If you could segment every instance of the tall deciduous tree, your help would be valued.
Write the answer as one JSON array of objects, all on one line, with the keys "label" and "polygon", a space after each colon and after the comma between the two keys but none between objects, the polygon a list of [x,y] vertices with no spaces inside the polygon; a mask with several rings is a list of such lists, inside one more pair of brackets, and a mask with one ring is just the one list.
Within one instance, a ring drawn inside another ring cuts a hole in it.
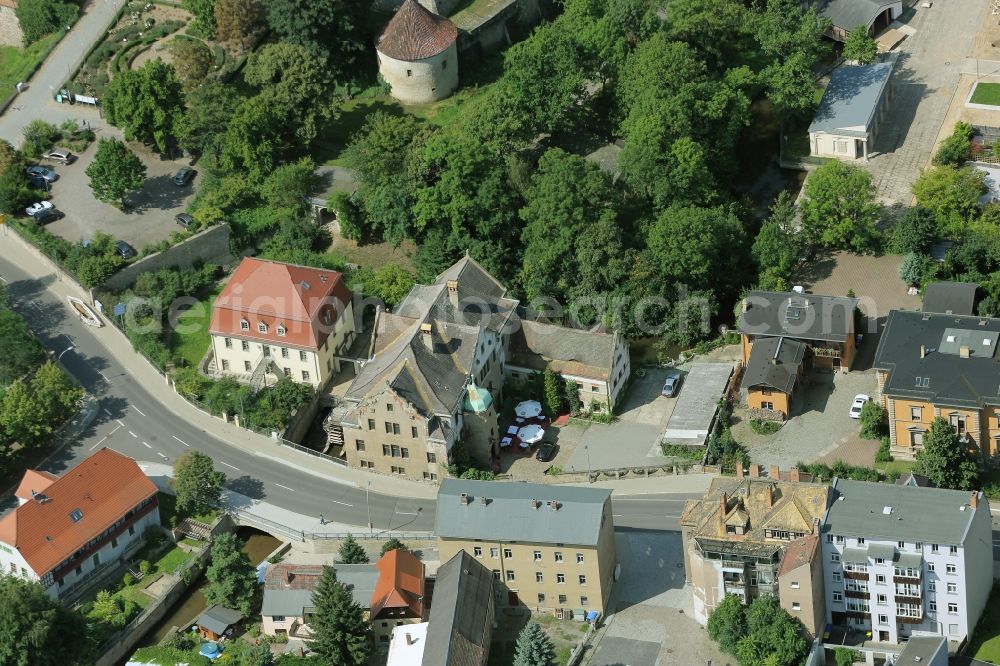
[{"label": "tall deciduous tree", "polygon": [[291,142],[285,118],[279,108],[269,102],[266,95],[258,95],[244,101],[233,116],[221,144],[220,161],[227,170],[241,172],[253,183],[259,184],[279,163],[289,150]]},{"label": "tall deciduous tree", "polygon": [[781,191],[771,209],[771,216],[763,223],[751,249],[751,253],[760,271],[759,284],[762,289],[775,289],[778,281],[787,281],[799,255],[799,238],[794,226],[796,209],[794,201],[788,191]]},{"label": "tall deciduous tree", "polygon": [[711,639],[717,642],[722,650],[731,654],[735,653],[736,648],[740,641],[747,633],[746,609],[736,595],[726,595],[722,602],[715,609],[708,618],[707,627],[708,634]]},{"label": "tall deciduous tree", "polygon": [[332,75],[337,81],[343,81],[351,75],[356,59],[364,52],[363,39],[360,28],[368,4],[359,0],[268,0],[268,23],[282,41],[306,47],[313,56],[327,61]]},{"label": "tall deciduous tree", "polygon": [[123,206],[127,194],[142,187],[146,173],[146,167],[141,161],[124,143],[113,138],[101,138],[93,161],[85,171],[90,180],[90,186],[96,198],[105,202],[119,201]]},{"label": "tall deciduous tree", "polygon": [[862,65],[874,62],[878,53],[878,45],[874,38],[870,36],[867,26],[863,25],[859,25],[850,31],[843,47],[842,56],[845,60],[852,61]]},{"label": "tall deciduous tree", "polygon": [[919,206],[935,211],[939,223],[947,233],[960,234],[965,230],[965,224],[978,210],[979,198],[988,190],[985,183],[986,173],[972,167],[957,167],[942,165],[924,171],[911,187]]},{"label": "tall deciduous tree", "polygon": [[172,66],[158,59],[148,62],[139,69],[120,72],[114,78],[102,103],[106,116],[111,123],[122,129],[126,139],[140,141],[145,144],[154,146],[161,153],[168,151],[176,142],[176,125],[184,110],[184,99],[181,84]]},{"label": "tall deciduous tree", "polygon": [[225,474],[214,469],[212,459],[201,451],[189,450],[176,459],[174,466],[174,474],[172,485],[177,497],[177,511],[183,515],[202,513],[218,505],[221,494],[222,486],[226,479]]},{"label": "tall deciduous tree", "polygon": [[763,53],[774,60],[760,72],[760,78],[767,88],[767,97],[783,117],[801,115],[812,110],[815,104],[814,66],[829,49],[824,34],[830,26],[830,21],[819,17],[813,8],[808,9],[801,3],[794,0],[768,0],[763,10],[752,12],[755,36]]},{"label": "tall deciduous tree", "polygon": [[221,41],[237,41],[244,46],[247,38],[261,25],[265,15],[263,6],[259,0],[216,0],[214,10],[216,30],[216,37]]},{"label": "tall deciduous tree", "polygon": [[943,418],[937,417],[932,423],[929,431],[924,435],[923,449],[916,452],[916,463],[914,471],[927,477],[939,487],[963,490],[970,490],[977,480],[978,467],[952,426]]},{"label": "tall deciduous tree", "polygon": [[351,592],[337,580],[335,571],[330,567],[324,567],[323,573],[312,596],[313,604],[316,610],[310,623],[311,634],[310,648],[324,663],[342,666],[361,666],[365,664],[371,652],[371,647],[367,636],[368,624],[364,619],[364,611],[353,599]]},{"label": "tall deciduous tree", "polygon": [[169,45],[173,65],[177,74],[185,89],[192,89],[204,82],[214,63],[214,57],[210,49],[202,41],[191,38],[176,37]]},{"label": "tall deciduous tree", "polygon": [[551,368],[546,366],[543,375],[543,386],[545,410],[554,419],[561,411],[563,400],[565,393],[562,377]]},{"label": "tall deciduous tree", "polygon": [[202,32],[209,37],[215,37],[215,5],[217,0],[183,0],[183,5],[193,16],[193,23],[196,29]]},{"label": "tall deciduous tree", "polygon": [[514,666],[550,666],[555,656],[554,646],[551,640],[537,623],[533,621],[529,621],[520,632],[515,647]]},{"label": "tall deciduous tree", "polygon": [[803,232],[810,241],[826,247],[851,250],[857,252],[870,252],[876,248],[878,241],[877,223],[881,214],[881,208],[876,199],[876,193],[870,174],[859,167],[834,160],[823,165],[809,175],[804,186],[805,198],[801,206]]},{"label": "tall deciduous tree", "polygon": [[0,663],[4,666],[81,666],[94,663],[93,647],[88,637],[84,619],[79,613],[50,598],[39,584],[14,576],[0,576]]},{"label": "tall deciduous tree", "polygon": [[338,557],[341,563],[348,564],[361,564],[368,563],[370,560],[364,548],[357,542],[351,534],[341,544],[338,553]]},{"label": "tall deciduous tree", "polygon": [[257,589],[257,573],[248,556],[242,549],[242,543],[233,533],[225,533],[214,538],[211,553],[211,562],[205,574],[209,584],[205,589],[206,600],[211,604],[216,604],[240,610],[244,615],[248,615]]},{"label": "tall deciduous tree", "polygon": [[240,106],[240,99],[229,91],[225,85],[217,81],[211,81],[187,93],[187,108],[176,127],[180,147],[200,156],[211,156],[216,159],[221,152],[223,141],[231,121]]},{"label": "tall deciduous tree", "polygon": [[67,27],[74,22],[79,13],[79,3],[62,0],[23,0],[15,5],[14,11],[21,29],[25,46],[29,45],[48,34]]}]

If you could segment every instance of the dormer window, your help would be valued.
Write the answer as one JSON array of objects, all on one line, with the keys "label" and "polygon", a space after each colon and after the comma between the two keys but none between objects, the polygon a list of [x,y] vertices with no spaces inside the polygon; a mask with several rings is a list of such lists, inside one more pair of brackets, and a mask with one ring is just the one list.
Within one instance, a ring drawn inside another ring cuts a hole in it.
[{"label": "dormer window", "polygon": [[82,519],[83,515],[81,509],[74,509],[70,514],[70,518],[74,523],[78,522]]},{"label": "dormer window", "polygon": [[331,324],[330,310],[328,308],[323,311],[323,323],[327,325]]},{"label": "dormer window", "polygon": [[246,319],[240,321],[240,327],[241,331],[249,331],[250,329],[249,323]]},{"label": "dormer window", "polygon": [[282,337],[286,335],[286,328],[282,325],[279,324],[276,330],[278,336],[282,336]]},{"label": "dormer window", "polygon": [[258,331],[261,333],[267,333],[268,328],[266,323],[262,322],[258,322]]}]

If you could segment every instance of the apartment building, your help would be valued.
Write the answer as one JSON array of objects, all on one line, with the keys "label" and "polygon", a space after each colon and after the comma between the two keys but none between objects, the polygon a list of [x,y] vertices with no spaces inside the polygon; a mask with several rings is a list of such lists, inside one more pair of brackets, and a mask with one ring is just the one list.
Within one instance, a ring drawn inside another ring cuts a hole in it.
[{"label": "apartment building", "polygon": [[821,532],[828,623],[872,632],[873,641],[897,644],[917,635],[938,635],[959,643],[971,635],[985,606],[993,582],[992,531],[989,503],[982,493],[920,487],[849,481],[835,478]]},{"label": "apartment building", "polygon": [[230,376],[258,388],[267,383],[273,384],[282,376],[319,388],[340,369],[339,355],[343,354],[354,341],[355,331],[352,296],[341,274],[337,272],[247,257],[243,259],[214,303],[212,320],[209,330],[212,340],[212,357],[206,372],[218,376]]},{"label": "apartment building", "polygon": [[741,386],[741,398],[750,408],[773,412],[786,419],[791,412],[793,399],[803,377],[811,370],[831,370],[848,372],[853,362],[856,350],[854,314],[858,299],[810,294],[752,291],[743,299],[739,321],[742,356],[745,371]]},{"label": "apartment building", "polygon": [[617,565],[609,490],[526,483],[510,483],[448,479],[442,483],[438,496],[436,526],[440,559],[446,561],[463,551],[491,571],[494,579],[494,596],[498,606],[524,606],[564,617],[579,616],[590,610],[605,611]]},{"label": "apartment building", "polygon": [[433,285],[416,285],[393,312],[379,311],[368,361],[361,368],[340,405],[331,413],[326,426],[333,442],[341,445],[350,466],[435,482],[445,476],[457,440],[465,442],[474,461],[485,467],[499,450],[498,404],[504,400],[507,378],[523,379],[549,365],[580,384],[582,392],[613,404],[629,374],[628,355],[624,341],[617,335],[578,331],[549,324],[522,322],[517,315],[518,300],[508,298],[504,287],[468,255],[437,277]]},{"label": "apartment building", "polygon": [[716,477],[701,500],[691,500],[686,503],[681,521],[686,580],[692,586],[695,619],[704,625],[711,614],[727,595],[737,595],[745,605],[761,595],[777,595],[783,608],[800,620],[812,637],[820,634],[825,622],[822,564],[819,545],[819,524],[827,505],[828,486],[821,484],[763,478],[743,478],[741,468],[737,478]]},{"label": "apartment building", "polygon": [[149,480],[133,459],[103,447],[60,477],[43,472],[29,470],[16,490],[19,506],[0,518],[0,574],[14,575],[39,582],[52,597],[65,596],[80,587],[96,572],[116,564],[140,545],[147,527],[159,525],[156,485]]},{"label": "apartment building", "polygon": [[912,458],[922,447],[924,437],[934,419],[940,417],[950,422],[964,444],[985,464],[995,463],[1000,449],[1000,374],[994,352],[1000,339],[1000,319],[950,314],[894,310],[889,313],[875,356],[877,396],[888,412],[892,454],[901,458]]}]

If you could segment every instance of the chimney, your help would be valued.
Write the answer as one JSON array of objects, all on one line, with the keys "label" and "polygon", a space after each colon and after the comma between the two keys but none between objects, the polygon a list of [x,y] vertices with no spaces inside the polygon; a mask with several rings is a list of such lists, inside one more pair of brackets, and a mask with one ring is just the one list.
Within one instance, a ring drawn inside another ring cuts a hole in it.
[{"label": "chimney", "polygon": [[769,477],[775,481],[780,480],[780,467],[775,465],[770,466]]},{"label": "chimney", "polygon": [[924,345],[920,345],[920,357],[921,359],[925,358],[926,354],[926,346]]},{"label": "chimney", "polygon": [[749,308],[748,300],[745,297],[741,302],[741,309],[743,313],[747,312]]},{"label": "chimney", "polygon": [[820,518],[814,518],[812,528],[812,534],[818,535],[820,532]]},{"label": "chimney", "polygon": [[433,352],[432,325],[429,323],[422,323],[420,329],[422,338],[424,345],[429,351]]},{"label": "chimney", "polygon": [[739,479],[745,478],[745,471],[742,462],[736,462],[736,477]]},{"label": "chimney", "polygon": [[531,502],[531,508],[536,511],[538,507],[538,503],[537,499],[533,498],[529,501]]},{"label": "chimney", "polygon": [[767,489],[767,497],[766,495],[767,508],[772,508],[774,505],[774,484],[768,484]]},{"label": "chimney", "polygon": [[554,500],[553,500],[549,502],[550,506],[553,511],[558,511],[559,507],[559,505],[558,501]]},{"label": "chimney", "polygon": [[460,497],[460,502],[462,506],[468,505],[469,501],[469,497],[468,494],[463,492]]},{"label": "chimney", "polygon": [[727,496],[724,490],[719,497],[719,507],[718,522],[721,530],[724,532],[724,524],[727,512]]},{"label": "chimney", "polygon": [[458,281],[454,280],[449,280],[447,283],[447,288],[449,299],[453,307],[457,308],[458,310],[459,306]]},{"label": "chimney", "polygon": [[970,348],[967,346],[960,346],[959,352],[960,358],[970,358]]},{"label": "chimney", "polygon": [[751,463],[749,469],[749,477],[752,479],[756,479],[760,477],[760,465],[756,463]]},{"label": "chimney", "polygon": [[408,631],[405,635],[406,639],[406,643],[408,646],[413,644],[414,642],[412,636]]},{"label": "chimney", "polygon": [[290,569],[286,568],[284,572],[284,583],[286,586],[290,586],[294,577],[292,572]]},{"label": "chimney", "polygon": [[971,498],[969,503],[972,508],[978,508],[978,491],[972,491]]},{"label": "chimney", "polygon": [[800,482],[800,472],[797,467],[793,466],[789,472],[790,481],[796,483]]}]

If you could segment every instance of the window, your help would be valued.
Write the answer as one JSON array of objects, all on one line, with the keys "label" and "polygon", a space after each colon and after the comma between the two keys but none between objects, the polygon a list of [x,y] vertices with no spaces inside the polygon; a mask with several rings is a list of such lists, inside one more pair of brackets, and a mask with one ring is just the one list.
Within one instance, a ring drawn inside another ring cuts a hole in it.
[{"label": "window", "polygon": [[540,583],[544,582],[544,577],[542,572],[537,572],[536,571],[535,576],[536,583]]},{"label": "window", "polygon": [[436,454],[434,453],[427,453],[426,455],[428,464],[429,463],[436,463]]},{"label": "window", "polygon": [[307,360],[307,352],[305,351],[300,350],[299,353],[299,357],[301,362],[306,362]]},{"label": "window", "polygon": [[877,603],[880,605],[886,605],[887,603],[887,596],[884,594],[878,594],[877,597]]},{"label": "window", "polygon": [[406,76],[408,77],[412,77],[412,71],[411,69],[407,69],[406,72]]},{"label": "window", "polygon": [[291,377],[291,369],[286,367],[281,369],[285,377]]},{"label": "window", "polygon": [[875,558],[875,564],[878,565],[884,564],[885,562],[884,558],[882,558],[878,557],[880,558]]},{"label": "window", "polygon": [[391,446],[383,443],[382,447],[382,451],[384,456],[391,456]]},{"label": "window", "polygon": [[772,401],[762,401],[761,404],[761,409],[772,411],[774,410],[774,405]]},{"label": "window", "polygon": [[267,345],[262,345],[261,348],[262,354],[264,358],[270,357],[270,349]]},{"label": "window", "polygon": [[556,576],[556,580],[557,584],[564,584],[565,582],[565,575],[561,573],[557,573]]},{"label": "window", "polygon": [[576,560],[577,564],[583,564],[584,562],[584,554],[582,553],[577,553],[576,556]]},{"label": "window", "polygon": [[396,445],[392,445],[390,446],[391,456],[394,457],[401,457],[401,454],[400,447]]},{"label": "window", "polygon": [[135,530],[134,525],[130,525],[128,531],[129,535],[132,536],[135,534]]},{"label": "window", "polygon": [[286,328],[282,325],[279,324],[276,330],[278,336],[282,336],[282,337],[286,335]]},{"label": "window", "polygon": [[905,542],[903,541],[899,541],[897,542],[897,546],[900,550],[901,549],[905,548]]},{"label": "window", "polygon": [[282,347],[281,350],[281,357],[286,359],[289,358],[289,352],[288,348]]},{"label": "window", "polygon": [[840,572],[839,571],[835,571],[832,575],[833,581],[838,583],[842,581],[842,576]]},{"label": "window", "polygon": [[365,443],[364,441],[360,439],[356,439],[356,450],[359,451],[365,451]]},{"label": "window", "polygon": [[800,586],[799,582],[795,581],[791,582],[790,587],[792,589],[798,589],[801,587]]},{"label": "window", "polygon": [[251,370],[251,362],[249,361],[244,361],[244,367],[246,372],[250,372]]},{"label": "window", "polygon": [[360,466],[364,469],[373,469],[374,467],[374,463],[370,461],[362,460],[360,462]]},{"label": "window", "polygon": [[586,575],[579,575],[578,578],[578,582],[580,586],[586,585],[587,581]]},{"label": "window", "polygon": [[438,474],[434,473],[423,472],[423,476],[424,480],[437,480],[437,475]]},{"label": "window", "polygon": [[838,591],[833,591],[832,594],[832,598],[833,602],[839,603],[843,601],[843,596],[842,592]]},{"label": "window", "polygon": [[848,140],[836,139],[833,141],[834,145],[834,154],[848,154]]},{"label": "window", "polygon": [[499,581],[501,578],[500,571],[498,570],[492,570],[493,579]]},{"label": "window", "polygon": [[792,605],[792,610],[795,611],[800,611],[801,607],[799,602],[793,602]]},{"label": "window", "polygon": [[401,451],[401,457],[404,458],[409,458],[409,452],[408,448],[402,446]]},{"label": "window", "polygon": [[933,562],[928,562],[927,564],[927,568],[929,572],[934,572],[935,570],[935,566]]},{"label": "window", "polygon": [[957,546],[953,545],[949,547],[949,554],[953,555],[957,554],[958,550]]},{"label": "window", "polygon": [[100,565],[100,560],[99,553],[95,553],[92,558],[93,564],[96,567]]},{"label": "window", "polygon": [[507,570],[506,573],[506,580],[509,581],[514,581],[516,578],[515,572],[511,570]]},{"label": "window", "polygon": [[957,603],[948,603],[948,613],[951,614],[957,614],[958,612],[958,607]]},{"label": "window", "polygon": [[533,561],[538,562],[542,561],[542,555],[541,551],[536,550],[534,551],[533,552]]},{"label": "window", "polygon": [[936,612],[937,610],[937,605],[936,600],[929,600],[928,603],[928,611],[931,612]]},{"label": "window", "polygon": [[224,338],[224,346],[227,350],[232,348],[232,339],[228,337]]},{"label": "window", "polygon": [[82,565],[78,565],[75,569],[75,574],[77,575],[81,575],[82,573]]},{"label": "window", "polygon": [[933,553],[937,553],[939,548],[938,544],[932,544],[931,547],[931,552]]},{"label": "window", "polygon": [[513,554],[512,549],[508,548],[504,548],[503,550],[503,554],[505,558],[512,558]]},{"label": "window", "polygon": [[557,551],[555,552],[554,553],[554,561],[558,563],[564,562],[563,561],[563,555],[561,552]]},{"label": "window", "polygon": [[262,322],[258,322],[258,332],[261,333],[267,333],[268,328],[266,323]]},{"label": "window", "polygon": [[957,570],[956,565],[952,564],[947,564],[946,567],[946,573],[949,574],[955,574]]},{"label": "window", "polygon": [[883,584],[887,581],[885,575],[880,574],[876,574],[876,583],[879,584]]},{"label": "window", "polygon": [[957,584],[955,583],[951,582],[947,583],[947,591],[949,594],[953,594],[957,593]]},{"label": "window", "polygon": [[445,70],[447,67],[447,59],[443,59],[441,65],[442,70]]},{"label": "window", "polygon": [[376,425],[376,423],[374,419],[368,419],[367,422],[368,426],[368,430],[374,430]]},{"label": "window", "polygon": [[285,616],[277,615],[273,616],[272,615],[272,620],[276,622],[284,622],[285,620]]},{"label": "window", "polygon": [[561,594],[559,595],[558,596],[558,600],[559,604],[566,604],[567,602],[567,595]]},{"label": "window", "polygon": [[865,543],[865,538],[863,537],[858,537],[857,540],[857,545],[864,545]]},{"label": "window", "polygon": [[243,352],[249,351],[249,342],[245,340],[244,340],[242,341],[241,342],[241,347]]},{"label": "window", "polygon": [[495,559],[499,557],[499,550],[496,548],[490,548],[490,556]]},{"label": "window", "polygon": [[915,420],[920,421],[921,417],[922,408],[918,406],[910,408],[910,414],[911,420]]},{"label": "window", "polygon": [[391,473],[393,474],[404,475],[405,473],[403,468],[398,466],[391,466]]},{"label": "window", "polygon": [[844,544],[846,538],[842,535],[836,535],[835,538],[835,542],[838,544]]},{"label": "window", "polygon": [[927,585],[928,587],[928,591],[931,592],[935,592],[936,590],[936,581],[928,581]]},{"label": "window", "polygon": [[829,543],[833,543],[833,535],[831,534],[827,534],[826,537],[826,542]]},{"label": "window", "polygon": [[301,373],[303,382],[304,381],[310,381],[310,375],[309,371],[303,370]]},{"label": "window", "polygon": [[923,431],[909,431],[910,446],[922,446],[924,433]]},{"label": "window", "polygon": [[223,371],[228,371],[230,368],[230,363],[228,359],[223,359],[222,362],[222,367]]},{"label": "window", "polygon": [[392,412],[394,411],[394,407],[391,403],[387,403],[386,406],[386,411],[388,412]]},{"label": "window", "polygon": [[411,428],[411,437],[413,438],[417,438],[418,436],[418,431],[417,427],[413,426]]},{"label": "window", "polygon": [[538,593],[537,596],[537,601],[540,605],[541,604],[545,602],[545,594],[543,593]]},{"label": "window", "polygon": [[117,538],[113,538],[111,542],[112,548],[117,548],[118,544],[118,542]]},{"label": "window", "polygon": [[240,325],[240,330],[243,331],[248,331],[250,330],[249,323],[247,320],[241,320]]},{"label": "window", "polygon": [[831,561],[834,562],[840,562],[840,557],[839,553],[834,552],[832,553],[831,554]]},{"label": "window", "polygon": [[879,614],[878,617],[878,623],[881,625],[887,625],[888,623],[888,616],[884,614]]}]

